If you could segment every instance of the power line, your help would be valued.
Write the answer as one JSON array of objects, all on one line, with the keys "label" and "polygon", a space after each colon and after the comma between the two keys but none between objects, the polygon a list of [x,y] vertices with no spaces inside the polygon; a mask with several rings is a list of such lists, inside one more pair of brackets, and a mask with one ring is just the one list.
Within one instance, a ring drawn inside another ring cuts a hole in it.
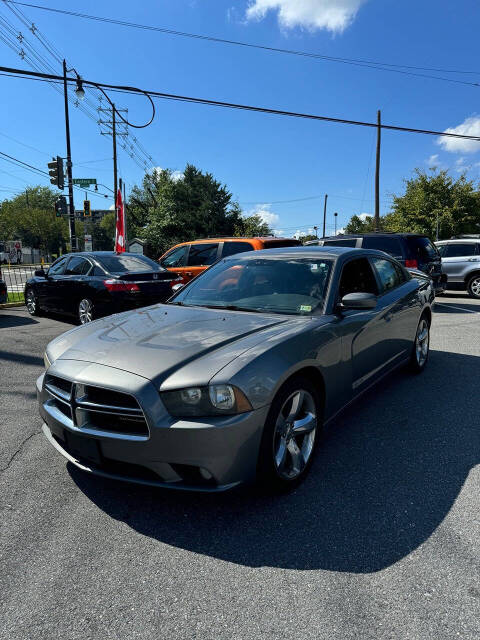
[{"label": "power line", "polygon": [[69,16],[131,28],[156,32],[169,35],[205,41],[290,55],[369,68],[442,81],[480,87],[479,83],[464,81],[456,79],[429,75],[424,73],[416,73],[416,71],[430,71],[438,73],[467,74],[478,75],[479,71],[459,70],[396,64],[360,59],[336,57],[317,53],[275,47],[222,38],[201,34],[190,33],[158,26],[141,24],[109,17],[96,16],[75,11],[48,7],[30,3],[20,2],[13,0],[4,0],[5,4],[13,4]]},{"label": "power line", "polygon": [[[318,115],[243,104],[233,103],[210,99],[172,94],[151,90],[139,89],[131,86],[115,85],[89,80],[82,78],[82,84],[95,87],[101,87],[108,90],[122,93],[142,95],[148,94],[149,96],[163,99],[246,111],[305,119],[372,128],[379,128],[378,122],[357,121],[349,119]],[[441,132],[432,130],[392,125],[381,123],[380,128],[386,130],[462,139],[480,141],[480,137],[471,135],[454,133],[445,131]],[[63,80],[63,76],[0,66],[0,72],[28,77],[40,77],[45,79],[58,81]],[[67,82],[76,83],[76,78],[67,78]]]}]

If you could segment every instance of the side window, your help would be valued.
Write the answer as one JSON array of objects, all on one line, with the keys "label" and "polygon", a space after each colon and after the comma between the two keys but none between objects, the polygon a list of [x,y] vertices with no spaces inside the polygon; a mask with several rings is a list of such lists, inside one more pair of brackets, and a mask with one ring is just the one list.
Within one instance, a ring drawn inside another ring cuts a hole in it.
[{"label": "side window", "polygon": [[343,268],[339,288],[339,295],[340,299],[347,294],[359,292],[372,293],[378,296],[378,290],[376,280],[371,266],[369,262],[365,257],[348,262]]},{"label": "side window", "polygon": [[388,292],[403,284],[404,278],[400,278],[400,271],[392,261],[379,258],[373,258],[372,261],[381,282],[381,293],[383,294]]},{"label": "side window", "polygon": [[161,262],[162,266],[167,268],[178,267],[182,267],[186,266],[186,258],[188,251],[188,245],[183,245],[185,246],[178,247],[172,250],[163,258]]},{"label": "side window", "polygon": [[362,247],[367,249],[374,249],[383,251],[395,257],[402,257],[403,253],[399,239],[396,237],[381,236],[377,237],[373,236],[364,236]]},{"label": "side window", "polygon": [[49,268],[48,273],[50,275],[58,275],[63,274],[63,271],[67,261],[67,257],[62,257],[64,258],[61,258],[56,262]]},{"label": "side window", "polygon": [[93,271],[89,274],[92,276],[102,276],[102,277],[106,275],[105,271],[99,266],[98,265],[94,265],[93,267]]},{"label": "side window", "polygon": [[213,264],[217,259],[218,247],[218,243],[204,243],[200,244],[191,244],[188,260],[188,266],[207,266]]},{"label": "side window", "polygon": [[446,244],[442,245],[439,245],[438,244],[437,249],[441,257],[445,257],[446,249],[447,251],[448,245]]},{"label": "side window", "polygon": [[85,258],[81,257],[72,257],[69,261],[67,267],[65,271],[65,275],[82,275],[86,273],[90,268],[90,264]]},{"label": "side window", "polygon": [[253,246],[247,242],[235,242],[224,242],[222,256],[225,257],[233,255],[239,253],[253,250]]},{"label": "side window", "polygon": [[464,243],[466,244],[458,243],[452,243],[447,245],[447,249],[444,254],[442,254],[444,258],[453,257],[467,257],[475,255],[475,243]]}]

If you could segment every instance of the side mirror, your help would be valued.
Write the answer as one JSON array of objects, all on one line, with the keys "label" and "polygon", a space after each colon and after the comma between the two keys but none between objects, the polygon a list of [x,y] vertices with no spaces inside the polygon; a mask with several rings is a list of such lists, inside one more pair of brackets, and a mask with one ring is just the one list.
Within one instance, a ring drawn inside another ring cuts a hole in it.
[{"label": "side mirror", "polygon": [[354,292],[356,293],[351,293],[344,296],[341,301],[341,308],[346,310],[350,309],[355,310],[366,310],[375,308],[377,304],[377,298],[374,294],[370,293],[362,292]]},{"label": "side mirror", "polygon": [[46,277],[47,273],[43,268],[42,269],[36,270],[35,269],[34,275],[38,277]]},{"label": "side mirror", "polygon": [[172,286],[172,292],[175,293],[180,290],[180,289],[184,287],[184,285],[183,283],[179,283]]}]

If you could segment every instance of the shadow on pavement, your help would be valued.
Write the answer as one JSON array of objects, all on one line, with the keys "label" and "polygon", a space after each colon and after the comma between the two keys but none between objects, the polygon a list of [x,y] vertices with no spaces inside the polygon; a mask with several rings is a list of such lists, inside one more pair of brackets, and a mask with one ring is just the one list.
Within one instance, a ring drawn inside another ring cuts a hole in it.
[{"label": "shadow on pavement", "polygon": [[17,315],[11,315],[0,311],[0,329],[26,325],[37,324],[38,322],[29,316]]},{"label": "shadow on pavement", "polygon": [[440,300],[436,300],[434,307],[434,313],[459,313],[459,309],[461,309],[468,313],[468,311],[472,311],[476,312],[480,314],[480,304],[467,303],[462,300],[459,302],[455,301],[451,304],[448,302],[444,302]]},{"label": "shadow on pavement", "polygon": [[321,569],[344,572],[365,573],[381,570],[406,556],[429,538],[451,509],[472,467],[480,461],[480,432],[478,428],[477,382],[480,369],[480,358],[432,350],[428,367],[421,376],[413,376],[405,372],[394,374],[337,419],[318,454],[308,478],[294,493],[275,497],[260,497],[248,491],[218,495],[189,494],[151,489],[107,481],[85,474],[68,464],[69,473],[78,486],[100,509],[140,533],[172,546],[250,567],[265,566],[304,570]]},{"label": "shadow on pavement", "polygon": [[0,350],[0,361],[5,360],[3,361],[15,362],[31,366],[38,366],[43,367],[44,363],[43,358],[37,356],[33,356],[19,353]]}]

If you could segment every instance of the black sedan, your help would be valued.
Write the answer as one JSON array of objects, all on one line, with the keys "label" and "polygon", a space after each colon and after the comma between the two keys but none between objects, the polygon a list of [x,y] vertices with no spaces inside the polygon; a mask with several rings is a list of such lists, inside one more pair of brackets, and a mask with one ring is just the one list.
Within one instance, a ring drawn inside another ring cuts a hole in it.
[{"label": "black sedan", "polygon": [[143,255],[127,253],[101,252],[83,252],[63,255],[55,261],[48,270],[37,270],[34,277],[27,281],[25,287],[25,298],[27,309],[31,315],[38,315],[47,311],[75,316],[81,325],[100,317],[127,310],[150,305],[164,301],[172,295],[172,286],[179,281],[178,277]]}]

